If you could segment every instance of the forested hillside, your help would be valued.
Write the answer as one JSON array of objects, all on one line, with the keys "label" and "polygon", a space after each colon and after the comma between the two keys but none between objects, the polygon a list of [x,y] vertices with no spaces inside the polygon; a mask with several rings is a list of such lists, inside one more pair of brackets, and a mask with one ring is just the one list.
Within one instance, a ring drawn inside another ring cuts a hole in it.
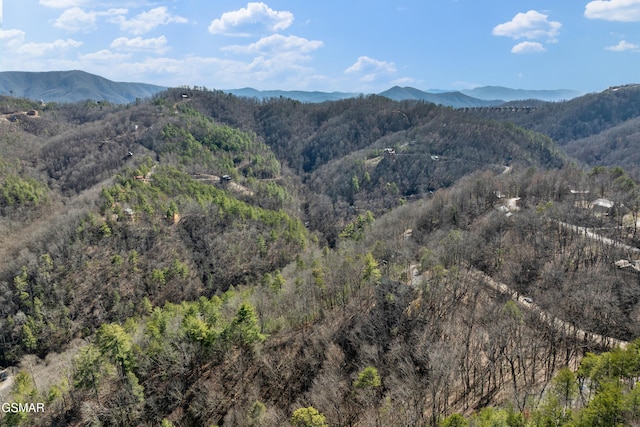
[{"label": "forested hillside", "polygon": [[633,84],[622,86],[612,87],[600,93],[593,93],[564,102],[550,103],[541,103],[537,101],[520,101],[511,103],[512,107],[535,106],[535,109],[499,109],[478,111],[481,116],[510,122],[547,135],[556,141],[567,154],[590,166],[624,167],[638,179],[640,171],[637,166],[640,162],[638,146],[639,142],[638,135],[640,129],[637,118],[640,114],[640,85]]},{"label": "forested hillside", "polygon": [[552,141],[545,136],[507,125],[476,119],[459,111],[423,102],[397,102],[375,95],[319,104],[305,104],[282,97],[262,103],[238,98],[216,92],[210,92],[191,98],[192,105],[224,123],[252,131],[262,138],[284,165],[308,184],[304,218],[333,245],[345,221],[354,218],[354,209],[379,214],[410,199],[415,199],[452,184],[461,177],[473,171],[488,169],[500,172],[510,165],[529,166],[560,167],[564,162],[563,157]]},{"label": "forested hillside", "polygon": [[45,413],[0,413],[2,425],[232,426],[611,425],[639,422],[635,388],[640,312],[638,215],[640,196],[636,182],[623,168],[580,169],[548,136],[507,123],[423,102],[396,102],[376,95],[310,105],[282,98],[259,101],[207,90],[173,89],[128,106],[89,102],[45,106],[21,99],[0,98],[0,365],[9,366],[10,376],[0,389],[3,402],[45,402]]}]

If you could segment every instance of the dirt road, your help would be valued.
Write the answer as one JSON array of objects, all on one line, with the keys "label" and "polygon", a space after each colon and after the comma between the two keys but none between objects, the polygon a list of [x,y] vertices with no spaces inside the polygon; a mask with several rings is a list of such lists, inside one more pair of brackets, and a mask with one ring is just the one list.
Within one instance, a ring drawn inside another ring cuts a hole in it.
[{"label": "dirt road", "polygon": [[562,333],[568,337],[575,337],[581,341],[594,343],[602,347],[609,348],[613,348],[617,347],[624,348],[628,345],[628,341],[623,341],[615,338],[606,336],[583,330],[568,322],[553,316],[525,296],[520,295],[507,285],[496,281],[489,276],[478,270],[472,269],[471,274],[490,288],[496,291],[509,296],[526,310],[536,313],[542,321],[551,326],[557,331]]},{"label": "dirt road", "polygon": [[610,246],[616,247],[636,253],[640,253],[640,248],[635,247],[627,245],[609,238],[605,237],[593,232],[586,228],[558,221],[557,223],[562,227],[582,235],[590,239],[598,241]]}]

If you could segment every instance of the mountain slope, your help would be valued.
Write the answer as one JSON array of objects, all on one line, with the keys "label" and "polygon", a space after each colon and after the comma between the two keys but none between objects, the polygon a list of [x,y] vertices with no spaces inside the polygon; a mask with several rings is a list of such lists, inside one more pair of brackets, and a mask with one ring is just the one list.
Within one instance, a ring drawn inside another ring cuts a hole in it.
[{"label": "mountain slope", "polygon": [[[507,165],[518,165],[522,167],[560,167],[565,161],[549,138],[511,126],[478,119],[464,112],[422,101],[394,101],[382,96],[373,95],[319,104],[307,104],[284,98],[261,104],[252,103],[251,109],[246,110],[247,101],[217,92],[194,92],[189,101],[193,106],[223,122],[250,129],[265,141],[284,165],[297,174],[310,189],[305,206],[305,219],[312,229],[320,230],[329,245],[333,245],[345,224],[356,216],[350,206],[363,210],[370,210],[376,215],[397,206],[406,198],[418,198],[430,192],[451,185],[463,176],[477,170],[503,171]],[[385,154],[386,149],[395,150],[394,156]]]},{"label": "mountain slope", "polygon": [[[0,389],[0,401],[48,402],[46,412],[23,414],[21,425],[295,425],[292,414],[321,412],[329,425],[435,425],[456,411],[466,414],[492,406],[527,410],[528,422],[550,413],[544,397],[555,372],[610,344],[578,330],[628,341],[640,333],[638,277],[632,262],[640,234],[633,225],[633,182],[618,169],[584,173],[557,154],[553,140],[535,132],[422,101],[397,102],[377,95],[311,105],[279,97],[261,102],[215,91],[170,89],[133,105],[49,104],[34,115],[11,113],[0,119],[0,335],[0,365],[11,365],[12,394]],[[594,208],[595,197],[608,197],[614,206],[608,213]],[[30,106],[26,101],[2,99],[2,105]],[[17,424],[12,414],[0,414],[0,423]],[[598,228],[599,237],[589,238],[583,227]]]},{"label": "mountain slope", "polygon": [[548,135],[561,144],[568,141],[591,136],[624,122],[629,119],[640,116],[640,85],[628,85],[619,87],[610,88],[599,93],[592,93],[564,102],[539,104],[537,109],[526,114],[505,115],[487,110],[484,115],[492,118],[507,119],[514,123]]},{"label": "mountain slope", "polygon": [[439,105],[448,106],[456,108],[489,106],[498,105],[504,102],[496,98],[492,100],[483,100],[457,92],[429,93],[410,87],[400,87],[396,86],[388,90],[380,93],[379,95],[398,101],[407,100],[419,100],[433,103]]},{"label": "mountain slope", "polygon": [[485,100],[489,100],[498,99],[506,101],[526,100],[531,99],[550,101],[561,101],[568,100],[583,95],[580,92],[566,89],[552,90],[534,90],[514,89],[497,86],[487,86],[466,90],[461,90],[462,93],[475,98]]},{"label": "mountain slope", "polygon": [[60,102],[64,103],[88,100],[100,101],[105,100],[112,103],[119,104],[131,103],[138,99],[148,98],[165,89],[164,87],[141,83],[134,83],[114,82],[99,76],[80,71],[25,72],[0,72],[0,94],[8,95],[36,100],[42,100],[46,102]]},{"label": "mountain slope", "polygon": [[[613,87],[599,93],[588,94],[565,102],[536,104],[536,108],[525,112],[514,113],[507,110],[480,110],[474,113],[483,117],[510,122],[522,127],[546,134],[557,142],[561,146],[565,146],[568,153],[591,166],[622,166],[631,170],[637,170],[640,163],[640,153],[637,136],[640,131],[640,85],[631,84],[626,86]],[[625,154],[621,155],[621,150],[625,150]]]}]

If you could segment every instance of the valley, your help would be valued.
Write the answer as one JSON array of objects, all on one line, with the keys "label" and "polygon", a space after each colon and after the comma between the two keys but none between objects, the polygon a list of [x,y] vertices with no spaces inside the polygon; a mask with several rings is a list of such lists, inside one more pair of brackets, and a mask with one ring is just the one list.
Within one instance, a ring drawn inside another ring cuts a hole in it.
[{"label": "valley", "polygon": [[21,98],[0,97],[2,112],[38,111],[0,122],[0,362],[12,370],[0,394],[6,402],[46,402],[46,413],[0,413],[2,425],[278,426],[297,425],[299,412],[323,414],[325,426],[454,426],[632,425],[640,420],[635,379],[640,373],[640,275],[635,268],[639,250],[640,174],[632,155],[619,165],[613,150],[602,163],[580,153],[601,140],[616,140],[625,153],[638,142],[634,136],[640,109],[637,86],[557,102],[540,102],[528,112],[505,113],[492,109],[454,109],[419,100],[396,101],[376,94],[310,104],[286,98],[245,98],[205,88],[165,89],[146,99],[122,105],[89,101],[47,105]]}]

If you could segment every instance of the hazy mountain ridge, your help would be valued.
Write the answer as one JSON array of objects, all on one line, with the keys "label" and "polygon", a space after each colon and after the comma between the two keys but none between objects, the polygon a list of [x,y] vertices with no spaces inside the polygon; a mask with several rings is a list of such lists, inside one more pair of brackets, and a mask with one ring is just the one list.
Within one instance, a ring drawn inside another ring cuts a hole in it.
[{"label": "hazy mountain ridge", "polygon": [[40,101],[68,103],[89,100],[100,101],[104,100],[117,104],[124,104],[133,102],[137,99],[148,98],[161,91],[166,89],[166,87],[141,83],[114,82],[99,76],[81,71],[72,71],[30,72],[9,71],[0,73],[0,94]]},{"label": "hazy mountain ridge", "polygon": [[429,102],[439,105],[447,106],[455,108],[476,107],[495,106],[503,103],[503,101],[495,99],[493,100],[483,100],[466,95],[460,92],[453,92],[431,93],[426,92],[410,87],[400,87],[396,86],[379,94],[380,95],[396,101],[409,100],[417,100]]},{"label": "hazy mountain ridge", "polygon": [[224,92],[243,97],[262,99],[276,98],[281,97],[293,99],[301,102],[318,103],[328,101],[334,101],[343,99],[356,97],[360,95],[356,93],[340,92],[305,91],[270,90],[259,90],[251,88],[244,88],[240,89],[234,89],[224,90]]},{"label": "hazy mountain ridge", "polygon": [[[396,86],[377,94],[396,101],[413,100],[418,100],[455,108],[494,106],[507,102],[520,100],[563,101],[580,96],[581,92],[566,89],[554,90],[533,90],[515,89],[493,86],[481,87],[469,90],[454,91],[433,89],[425,91],[412,87],[404,87]],[[364,95],[354,93],[342,92],[300,91],[266,90],[262,91],[251,88],[223,90],[234,95],[262,99],[278,97],[284,97],[303,102],[320,102],[344,99]]]},{"label": "hazy mountain ridge", "polygon": [[[0,72],[0,94],[48,102],[75,102],[87,100],[99,101],[104,100],[118,104],[123,104],[150,97],[167,88],[161,86],[139,83],[114,82],[99,76],[81,71],[26,72],[15,71],[7,72]],[[419,100],[456,108],[491,106],[507,101],[530,99],[550,101],[566,100],[578,96],[580,92],[569,90],[527,90],[490,86],[458,91],[435,90],[425,91],[411,87],[402,87],[396,86],[378,94],[397,101],[408,100]],[[255,98],[260,100],[283,97],[309,103],[319,103],[363,96],[361,93],[290,90],[260,90],[249,88],[230,89],[222,91],[242,97]]]},{"label": "hazy mountain ridge", "polygon": [[489,100],[498,99],[506,102],[513,101],[533,99],[547,101],[566,101],[583,95],[583,93],[578,91],[566,89],[550,90],[536,90],[514,89],[497,86],[486,86],[482,87],[477,87],[473,89],[461,90],[460,92],[472,97],[483,100]]}]

